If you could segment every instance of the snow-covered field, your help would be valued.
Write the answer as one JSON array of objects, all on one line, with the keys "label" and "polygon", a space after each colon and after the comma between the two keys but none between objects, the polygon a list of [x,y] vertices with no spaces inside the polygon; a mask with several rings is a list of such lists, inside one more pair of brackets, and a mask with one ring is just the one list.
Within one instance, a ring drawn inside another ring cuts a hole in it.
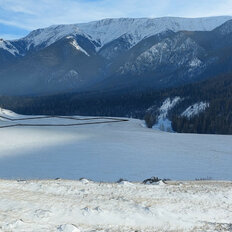
[{"label": "snow-covered field", "polygon": [[[122,121],[112,118],[67,117],[42,118],[18,115],[12,112],[0,109],[0,179],[0,232],[116,232],[189,231],[232,231],[232,183],[224,180],[232,180],[232,136],[180,134],[163,132],[145,128],[143,121],[132,119]],[[155,185],[148,185],[124,181],[120,183],[106,183],[115,181],[122,177],[132,181],[141,181],[152,176],[158,176],[162,178],[170,178],[174,180],[190,180],[209,177],[221,181],[176,181],[160,182]],[[75,181],[81,177],[103,182],[93,182],[86,179]],[[64,179],[49,180],[60,177]]]},{"label": "snow-covered field", "polygon": [[0,180],[0,231],[27,232],[80,232],[92,232],[97,231],[102,232],[106,231],[109,232],[120,231],[130,232],[141,231],[145,232],[164,231],[181,231],[185,232],[190,231],[202,231],[206,232],[221,231],[232,231],[232,182],[168,182],[168,184],[151,185],[147,185],[135,183],[123,182],[119,184],[101,183],[90,182],[86,180],[78,181],[55,180],[29,181],[14,181]]},{"label": "snow-covered field", "polygon": [[[142,121],[133,119],[132,120],[113,123],[104,119],[74,120],[63,118],[46,118],[42,119],[27,120],[10,122],[5,119],[0,120],[0,126],[21,123],[27,124],[36,123],[67,124],[71,123],[96,122],[108,122],[103,124],[94,124],[64,127],[52,126],[54,127],[37,127],[33,126],[25,127],[0,128],[0,178],[9,179],[52,179],[56,178],[73,179],[78,179],[83,177],[97,181],[116,181],[120,178],[124,178],[132,181],[141,181],[152,176],[157,176],[161,178],[169,178],[173,180],[193,180],[196,178],[203,178],[210,177],[216,180],[232,180],[232,173],[231,169],[232,159],[232,136],[210,135],[182,134],[162,132],[145,128]],[[0,111],[1,115],[16,119],[24,117],[8,111]],[[78,118],[87,119],[82,117],[76,117]]]}]

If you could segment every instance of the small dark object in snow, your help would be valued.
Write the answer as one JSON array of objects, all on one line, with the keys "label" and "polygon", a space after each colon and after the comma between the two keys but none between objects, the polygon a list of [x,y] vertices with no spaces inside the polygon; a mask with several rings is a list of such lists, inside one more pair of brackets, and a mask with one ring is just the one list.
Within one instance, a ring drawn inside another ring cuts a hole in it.
[{"label": "small dark object in snow", "polygon": [[199,181],[208,181],[214,179],[211,177],[207,177],[209,176],[202,178],[197,178],[194,180]]},{"label": "small dark object in snow", "polygon": [[144,179],[143,184],[151,183],[149,184],[155,183],[160,181],[162,180],[157,177],[152,177],[150,178],[145,180]]},{"label": "small dark object in snow", "polygon": [[61,178],[55,178],[55,180],[61,180]]}]

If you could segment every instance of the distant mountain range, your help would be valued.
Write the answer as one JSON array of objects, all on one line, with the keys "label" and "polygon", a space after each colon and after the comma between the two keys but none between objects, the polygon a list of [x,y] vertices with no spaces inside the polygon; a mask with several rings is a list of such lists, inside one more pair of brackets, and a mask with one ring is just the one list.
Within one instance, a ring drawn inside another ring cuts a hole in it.
[{"label": "distant mountain range", "polygon": [[94,91],[111,91],[127,89],[139,89],[144,90],[148,88],[160,89],[177,86],[209,78],[214,74],[228,72],[231,68],[231,55],[232,16],[215,17],[191,19],[185,18],[173,18],[169,17],[153,19],[132,19],[128,18],[116,19],[107,19],[83,24],[65,25],[59,25],[33,31],[27,36],[21,39],[10,41],[0,40],[0,95],[48,95],[62,93]]}]

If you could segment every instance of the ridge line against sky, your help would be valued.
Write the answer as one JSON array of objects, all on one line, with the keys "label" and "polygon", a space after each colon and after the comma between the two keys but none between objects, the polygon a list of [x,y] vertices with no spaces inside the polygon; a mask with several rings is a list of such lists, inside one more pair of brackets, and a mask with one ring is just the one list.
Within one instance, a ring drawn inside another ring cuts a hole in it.
[{"label": "ridge line against sky", "polygon": [[119,18],[123,17],[130,18],[139,18],[143,17],[150,18],[163,17],[165,16],[195,18],[196,17],[205,17],[221,15],[232,15],[232,0],[160,0],[79,0],[4,0],[0,0],[0,38],[9,39],[13,39],[22,37],[29,33],[32,30],[45,27],[56,24],[69,24],[93,21],[105,18]]}]

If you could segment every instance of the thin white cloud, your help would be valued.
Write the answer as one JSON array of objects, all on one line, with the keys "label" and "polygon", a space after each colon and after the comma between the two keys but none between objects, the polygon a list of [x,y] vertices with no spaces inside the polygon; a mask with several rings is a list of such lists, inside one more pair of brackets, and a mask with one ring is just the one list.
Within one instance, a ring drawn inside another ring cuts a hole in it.
[{"label": "thin white cloud", "polygon": [[30,9],[31,7],[32,6],[30,1],[24,0],[19,1],[11,0],[0,0],[0,6],[3,10],[4,9],[8,11],[11,11],[15,13],[20,13],[31,14],[33,15],[35,11]]},{"label": "thin white cloud", "polygon": [[19,35],[11,34],[0,34],[0,39],[3,38],[5,40],[11,40],[18,39]]},{"label": "thin white cloud", "polygon": [[28,25],[22,22],[14,21],[10,20],[6,20],[0,19],[0,23],[3,24],[11,26],[13,26],[28,30],[32,30],[36,27],[32,24],[30,24]]},{"label": "thin white cloud", "polygon": [[63,24],[85,22],[104,18],[127,17],[152,17],[171,16],[194,17],[198,17],[220,15],[232,15],[232,0],[196,0],[192,1],[188,0],[91,0],[23,0],[0,0],[0,9],[4,10],[8,14],[8,18],[0,16],[0,23],[16,26],[25,29],[30,30],[41,27],[44,27],[55,24]]},{"label": "thin white cloud", "polygon": [[232,15],[232,1],[230,0],[197,0],[191,1],[191,3],[184,6],[183,4],[183,0],[176,0],[176,3],[175,16],[180,15],[178,16],[187,17],[206,17],[215,16],[228,15],[226,16]]}]

